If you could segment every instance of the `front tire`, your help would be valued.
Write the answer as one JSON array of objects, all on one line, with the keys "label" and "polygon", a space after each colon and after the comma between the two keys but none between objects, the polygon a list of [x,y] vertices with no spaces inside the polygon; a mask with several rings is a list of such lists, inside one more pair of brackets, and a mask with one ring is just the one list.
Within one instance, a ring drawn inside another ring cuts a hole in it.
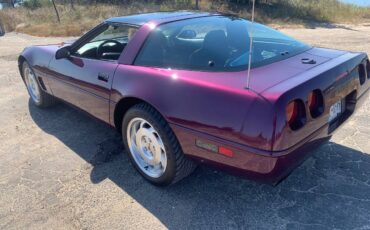
[{"label": "front tire", "polygon": [[196,164],[185,157],[179,144],[177,139],[169,126],[162,116],[153,108],[147,104],[143,103],[134,106],[127,112],[123,119],[122,126],[122,131],[123,141],[131,161],[142,176],[150,182],[156,185],[163,186],[173,184],[187,176],[196,169]]},{"label": "front tire", "polygon": [[23,79],[26,85],[26,87],[30,96],[31,100],[37,107],[44,108],[54,105],[56,102],[55,97],[43,91],[38,80],[36,75],[31,66],[25,61],[24,61],[22,65],[22,73]]}]

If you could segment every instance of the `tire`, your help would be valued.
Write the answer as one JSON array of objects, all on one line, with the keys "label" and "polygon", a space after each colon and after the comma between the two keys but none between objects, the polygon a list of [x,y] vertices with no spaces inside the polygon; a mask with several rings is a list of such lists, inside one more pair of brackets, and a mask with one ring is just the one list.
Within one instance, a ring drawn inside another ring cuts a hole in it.
[{"label": "tire", "polygon": [[[196,167],[195,163],[184,156],[180,145],[176,137],[166,121],[164,119],[154,108],[145,103],[140,103],[130,108],[123,118],[122,125],[122,135],[125,149],[126,149],[132,163],[142,176],[151,183],[158,186],[164,186],[176,183],[193,172]],[[149,164],[144,160],[151,161],[150,159],[160,159],[160,164],[155,160]],[[150,153],[148,157],[144,149],[147,149]],[[149,141],[144,140],[149,136]],[[151,147],[151,144],[158,147]],[[139,139],[142,141],[133,141]],[[143,148],[137,147],[139,145]],[[139,149],[143,151],[136,151]],[[148,145],[145,143],[151,143]],[[143,167],[147,164],[147,167]]]},{"label": "tire", "polygon": [[32,102],[38,107],[43,108],[49,107],[55,104],[57,102],[56,101],[55,97],[45,92],[40,85],[40,83],[34,71],[30,65],[25,61],[22,64],[22,76],[28,92]]}]

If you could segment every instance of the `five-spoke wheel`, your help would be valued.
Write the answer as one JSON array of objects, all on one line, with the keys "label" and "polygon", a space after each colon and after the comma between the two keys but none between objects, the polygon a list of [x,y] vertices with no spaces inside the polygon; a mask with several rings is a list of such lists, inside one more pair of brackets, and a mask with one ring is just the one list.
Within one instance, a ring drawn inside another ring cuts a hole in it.
[{"label": "five-spoke wheel", "polygon": [[27,89],[32,100],[37,104],[41,103],[40,102],[40,90],[36,77],[34,73],[28,65],[24,67],[24,78],[27,88]]},{"label": "five-spoke wheel", "polygon": [[156,178],[160,177],[166,170],[167,160],[166,151],[162,140],[158,133],[153,126],[147,121],[142,118],[137,117],[131,120],[128,125],[127,132],[127,140],[129,147],[131,155],[132,153],[133,158],[142,171],[146,174],[151,177]]},{"label": "five-spoke wheel", "polygon": [[177,139],[165,119],[152,107],[145,103],[140,103],[130,108],[125,115],[122,122],[122,132],[125,148],[128,152],[130,158],[135,167],[142,175],[145,178],[152,183],[158,185],[167,185],[172,184],[180,180],[190,174],[196,167],[195,163],[185,157]]},{"label": "five-spoke wheel", "polygon": [[46,92],[42,89],[35,73],[31,66],[29,65],[27,61],[23,61],[22,66],[22,75],[32,102],[37,106],[42,108],[51,106],[51,105],[55,104],[56,101],[54,97]]}]

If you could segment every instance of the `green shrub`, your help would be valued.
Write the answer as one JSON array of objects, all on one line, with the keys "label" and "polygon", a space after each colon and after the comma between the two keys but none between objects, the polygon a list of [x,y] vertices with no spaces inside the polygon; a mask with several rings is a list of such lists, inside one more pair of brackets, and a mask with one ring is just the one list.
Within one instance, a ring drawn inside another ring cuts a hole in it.
[{"label": "green shrub", "polygon": [[42,6],[41,2],[38,0],[27,0],[29,1],[25,1],[23,4],[24,7],[30,9],[35,10],[33,9],[40,8]]},{"label": "green shrub", "polygon": [[25,8],[33,10],[39,8],[43,7],[47,7],[52,6],[52,2],[49,0],[26,0],[28,1],[24,1],[23,5]]}]

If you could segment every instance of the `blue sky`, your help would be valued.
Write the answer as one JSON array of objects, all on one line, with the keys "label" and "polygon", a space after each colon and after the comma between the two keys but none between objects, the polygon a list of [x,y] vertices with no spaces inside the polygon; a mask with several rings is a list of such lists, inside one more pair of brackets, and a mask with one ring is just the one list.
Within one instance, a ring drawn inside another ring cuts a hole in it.
[{"label": "blue sky", "polygon": [[346,3],[350,3],[362,6],[370,6],[370,0],[339,0]]}]

